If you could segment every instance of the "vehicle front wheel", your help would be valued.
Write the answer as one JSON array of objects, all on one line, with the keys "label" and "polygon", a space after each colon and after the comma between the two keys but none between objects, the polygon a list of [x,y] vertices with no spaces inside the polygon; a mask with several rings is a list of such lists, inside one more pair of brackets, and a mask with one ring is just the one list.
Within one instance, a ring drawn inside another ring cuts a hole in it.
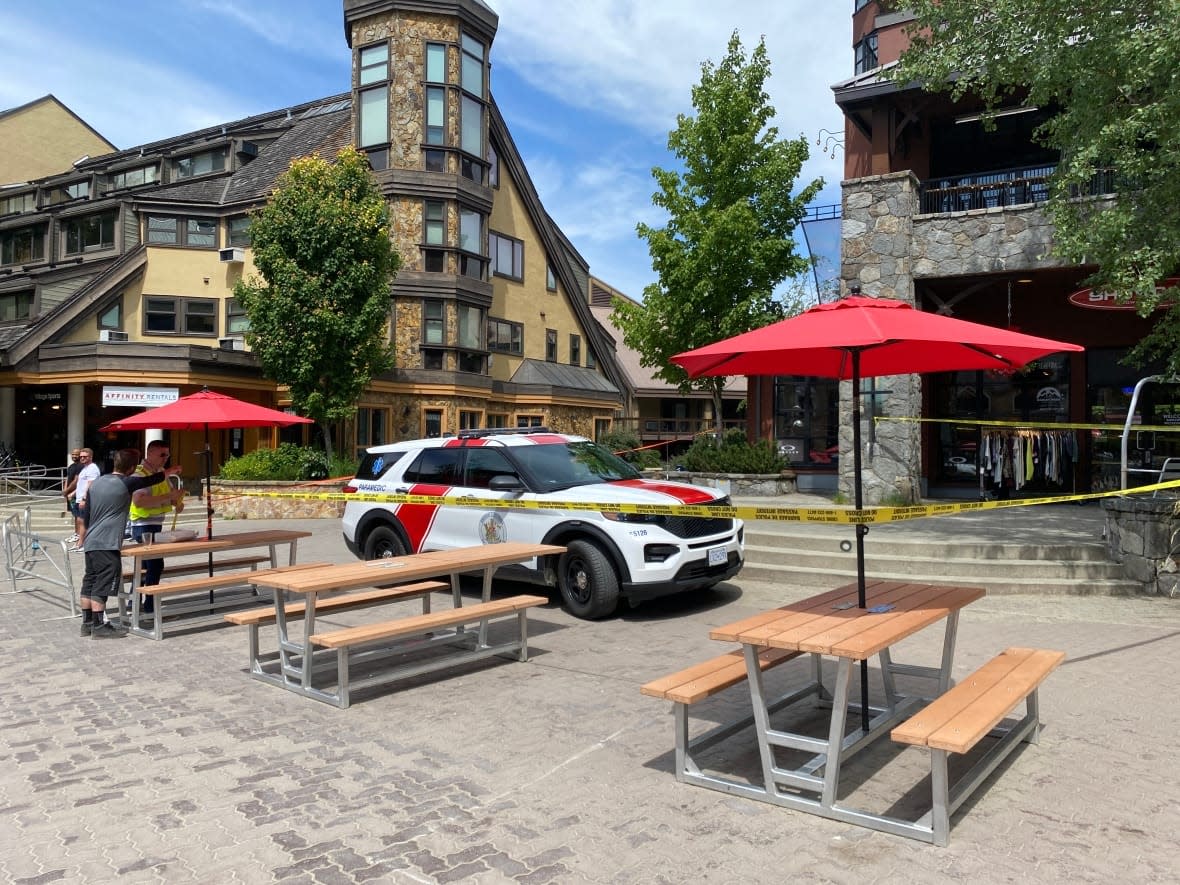
[{"label": "vehicle front wheel", "polygon": [[606,555],[598,546],[587,540],[573,540],[566,545],[567,549],[559,561],[558,584],[566,608],[576,617],[583,619],[598,619],[607,617],[615,611],[619,598],[619,579],[612,564]]},{"label": "vehicle front wheel", "polygon": [[366,538],[363,549],[364,559],[369,560],[404,556],[409,553],[407,546],[395,529],[387,525],[382,525],[372,530]]}]

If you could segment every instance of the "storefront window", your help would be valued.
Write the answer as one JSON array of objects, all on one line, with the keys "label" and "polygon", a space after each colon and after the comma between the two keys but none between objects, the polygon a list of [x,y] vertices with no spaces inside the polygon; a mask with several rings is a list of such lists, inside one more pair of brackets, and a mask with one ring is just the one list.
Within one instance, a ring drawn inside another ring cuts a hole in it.
[{"label": "storefront window", "polygon": [[838,381],[792,376],[775,378],[775,434],[780,453],[792,465],[834,469],[838,462],[839,398]]}]

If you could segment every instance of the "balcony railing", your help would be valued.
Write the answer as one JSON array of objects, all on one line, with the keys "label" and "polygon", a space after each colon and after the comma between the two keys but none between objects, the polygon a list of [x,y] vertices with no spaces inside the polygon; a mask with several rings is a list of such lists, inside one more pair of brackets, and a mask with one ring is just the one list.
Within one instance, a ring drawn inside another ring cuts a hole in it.
[{"label": "balcony railing", "polygon": [[[711,419],[663,418],[643,418],[628,417],[613,419],[613,429],[631,431],[646,443],[662,440],[689,440],[702,433],[715,431],[715,422]],[[747,426],[747,419],[723,419],[723,429],[738,428],[744,431]]]},{"label": "balcony railing", "polygon": [[[921,212],[927,214],[947,213],[1039,203],[1049,199],[1048,180],[1056,168],[1056,164],[1049,164],[926,180],[921,187]],[[1089,196],[1114,193],[1114,170],[1103,170],[1095,175],[1085,193]]]}]

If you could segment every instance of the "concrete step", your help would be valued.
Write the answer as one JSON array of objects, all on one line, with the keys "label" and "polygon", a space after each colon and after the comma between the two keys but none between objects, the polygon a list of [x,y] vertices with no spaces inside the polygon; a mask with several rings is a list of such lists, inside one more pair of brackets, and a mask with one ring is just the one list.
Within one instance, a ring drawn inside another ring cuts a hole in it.
[{"label": "concrete step", "polygon": [[[865,540],[866,553],[883,557],[921,557],[1027,561],[1046,559],[1097,562],[1109,562],[1105,544],[1101,541],[1064,543],[1056,541],[1047,544],[1021,541],[995,541],[966,536],[961,539],[947,536],[919,537],[893,534],[871,529]],[[821,532],[796,531],[789,526],[780,531],[747,526],[745,537],[747,546],[819,552],[841,551],[841,544],[855,545],[855,530],[850,526],[843,530],[826,529]]]},{"label": "concrete step", "polygon": [[[875,544],[866,543],[866,567],[875,574],[882,571],[919,577],[937,577],[945,573],[1010,576],[1030,578],[1095,579],[1119,579],[1123,577],[1122,566],[1107,560],[1075,558],[1060,550],[1045,548],[1037,558],[1021,558],[998,551],[981,551],[979,556],[955,555],[930,556],[928,547],[922,555],[907,555],[879,550]],[[837,547],[824,549],[816,547],[796,548],[746,544],[747,561],[801,568],[855,568],[855,551],[844,552]]]},{"label": "concrete step", "polygon": [[[31,530],[48,538],[66,537],[74,532],[74,519],[63,509],[60,497],[49,501],[34,499],[32,501],[26,500],[0,507],[0,523],[16,515],[22,527],[26,508],[30,510],[30,522]],[[203,506],[195,508],[190,505],[178,518],[177,527],[191,528],[204,527],[206,520],[206,514]],[[166,521],[166,528],[171,528],[171,516]]]},{"label": "concrete step", "polygon": [[[961,575],[948,568],[937,575],[917,575],[910,573],[894,572],[866,566],[866,574],[873,579],[985,587],[990,594],[1041,594],[1129,596],[1142,594],[1141,584],[1126,580],[1102,578],[1094,579],[1046,577],[1032,578],[978,573]],[[831,588],[856,580],[855,559],[849,563],[850,567],[819,568],[769,564],[748,559],[740,574],[743,578],[808,587]]]},{"label": "concrete step", "polygon": [[[874,578],[986,587],[992,593],[1031,593],[1130,595],[1142,592],[1139,583],[1127,580],[1122,566],[1111,561],[1102,538],[1078,534],[1074,537],[1050,536],[1046,543],[1033,542],[1036,526],[1022,526],[1012,532],[984,531],[968,523],[956,528],[946,522],[908,530],[903,526],[873,526],[865,540],[866,574]],[[747,525],[744,576],[760,580],[789,582],[805,586],[830,587],[856,579],[855,529],[851,526],[835,528],[826,525],[752,523]]]}]

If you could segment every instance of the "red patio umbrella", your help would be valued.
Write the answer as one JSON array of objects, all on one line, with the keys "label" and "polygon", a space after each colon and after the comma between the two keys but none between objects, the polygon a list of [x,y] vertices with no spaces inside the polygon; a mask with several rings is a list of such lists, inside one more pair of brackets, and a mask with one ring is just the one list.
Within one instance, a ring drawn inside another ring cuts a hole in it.
[{"label": "red patio umbrella", "polygon": [[209,429],[222,429],[273,426],[286,426],[302,423],[314,423],[311,419],[247,402],[205,388],[200,391],[180,398],[166,405],[151,408],[103,427],[103,431],[163,429],[174,430],[204,430],[205,440],[204,458],[207,511],[207,539],[212,539],[211,469],[212,455],[209,437]]},{"label": "red patio umbrella", "polygon": [[[860,380],[865,377],[974,369],[1011,371],[1050,353],[1084,350],[1081,346],[921,311],[899,300],[856,295],[816,306],[795,317],[671,357],[693,377],[721,375],[797,375],[851,380],[853,387],[852,405],[855,507],[863,508],[860,403]],[[865,607],[864,537],[869,527],[857,524],[856,537],[859,606]],[[867,661],[862,661],[862,723],[867,732]]]}]

